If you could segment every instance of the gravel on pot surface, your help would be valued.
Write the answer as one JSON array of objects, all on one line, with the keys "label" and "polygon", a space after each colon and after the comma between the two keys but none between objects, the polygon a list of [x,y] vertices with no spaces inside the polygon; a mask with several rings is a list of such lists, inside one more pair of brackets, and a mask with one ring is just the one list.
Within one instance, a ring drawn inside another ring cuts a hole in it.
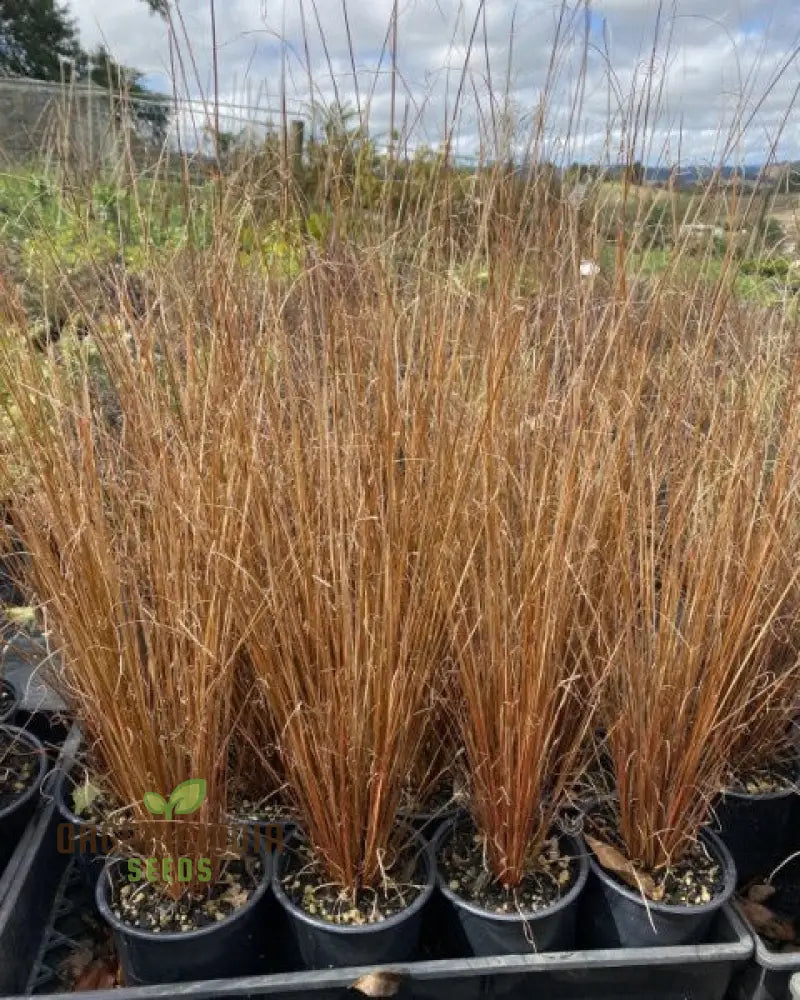
[{"label": "gravel on pot surface", "polygon": [[727,784],[727,790],[740,794],[744,793],[753,795],[789,792],[798,789],[798,769],[796,761],[784,759],[749,769],[731,776]]},{"label": "gravel on pot surface", "polygon": [[234,781],[230,784],[230,800],[233,804],[230,814],[235,821],[245,824],[273,824],[285,822],[294,818],[294,812],[279,792],[273,792],[261,798],[245,791]]},{"label": "gravel on pot surface", "polygon": [[487,911],[499,914],[535,913],[554,905],[573,888],[579,873],[579,862],[566,850],[564,841],[555,835],[546,840],[540,853],[531,860],[530,868],[519,885],[511,888],[503,886],[488,869],[483,838],[471,823],[459,823],[453,833],[441,842],[438,859],[439,870],[444,882],[452,892]]},{"label": "gravel on pot surface", "polygon": [[355,891],[333,884],[322,863],[306,843],[296,844],[287,849],[287,867],[280,883],[291,901],[310,916],[332,924],[358,926],[381,922],[407,908],[424,890],[422,861],[419,842],[413,842],[404,850],[400,849],[397,860],[386,865],[382,881],[373,887],[362,887]]},{"label": "gravel on pot surface", "polygon": [[164,883],[146,881],[128,882],[121,876],[113,887],[111,909],[117,918],[130,926],[155,933],[186,932],[199,929],[223,920],[246,904],[259,885],[263,876],[263,868],[260,858],[253,856],[224,862],[220,877],[213,885],[188,891],[176,900],[168,895]]},{"label": "gravel on pot surface", "polygon": [[35,781],[39,773],[41,756],[35,749],[8,731],[0,730],[0,810],[8,807],[26,791]]},{"label": "gravel on pot surface", "polygon": [[648,872],[628,858],[615,822],[608,813],[593,812],[585,817],[585,832],[596,859],[609,877],[627,888],[642,892],[653,902],[678,906],[696,906],[708,904],[725,889],[725,873],[722,863],[713,856],[701,839],[693,844],[684,856],[669,865]]}]

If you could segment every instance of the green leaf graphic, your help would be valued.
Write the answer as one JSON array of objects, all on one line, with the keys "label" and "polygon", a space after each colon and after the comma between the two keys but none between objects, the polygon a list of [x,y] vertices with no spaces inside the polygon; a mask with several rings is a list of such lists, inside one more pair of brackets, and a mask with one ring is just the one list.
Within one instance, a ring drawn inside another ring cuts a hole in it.
[{"label": "green leaf graphic", "polygon": [[206,780],[201,778],[195,778],[183,782],[174,789],[169,800],[170,813],[176,815],[190,815],[199,809],[203,803],[206,793]]},{"label": "green leaf graphic", "polygon": [[166,800],[158,792],[146,792],[143,799],[144,807],[154,816],[167,814],[168,804]]}]

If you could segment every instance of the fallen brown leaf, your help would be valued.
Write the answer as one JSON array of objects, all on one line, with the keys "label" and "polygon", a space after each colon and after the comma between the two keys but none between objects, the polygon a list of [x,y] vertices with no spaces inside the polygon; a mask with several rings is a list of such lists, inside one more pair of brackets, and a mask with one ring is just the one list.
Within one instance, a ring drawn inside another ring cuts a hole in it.
[{"label": "fallen brown leaf", "polygon": [[776,890],[775,886],[764,883],[756,883],[749,887],[746,894],[747,899],[755,903],[763,904],[775,894]]},{"label": "fallen brown leaf", "polygon": [[779,917],[771,910],[762,904],[745,898],[740,900],[741,908],[757,932],[763,936],[779,942],[793,942],[795,938],[795,932],[793,922]]},{"label": "fallen brown leaf", "polygon": [[400,974],[389,972],[376,972],[361,977],[353,983],[351,988],[366,997],[379,998],[387,998],[394,997],[399,991],[402,979]]},{"label": "fallen brown leaf", "polygon": [[628,859],[616,848],[585,833],[585,839],[601,866],[617,875],[631,887],[649,897],[655,893],[656,887],[653,878],[648,874],[639,872],[633,863]]},{"label": "fallen brown leaf", "polygon": [[105,971],[99,979],[97,989],[112,989],[119,985],[118,978],[116,970],[112,971],[108,966]]},{"label": "fallen brown leaf", "polygon": [[73,992],[114,988],[116,984],[116,967],[107,960],[94,960],[76,981],[73,988]]},{"label": "fallen brown leaf", "polygon": [[81,977],[87,968],[93,962],[93,952],[86,948],[82,948],[70,954],[58,965],[57,972],[59,977],[64,983],[71,984]]}]

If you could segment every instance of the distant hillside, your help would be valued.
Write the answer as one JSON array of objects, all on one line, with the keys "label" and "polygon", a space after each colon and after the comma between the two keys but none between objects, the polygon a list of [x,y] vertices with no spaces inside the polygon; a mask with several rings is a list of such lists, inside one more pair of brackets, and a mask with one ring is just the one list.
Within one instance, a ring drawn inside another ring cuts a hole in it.
[{"label": "distant hillside", "polygon": [[[749,165],[742,167],[727,166],[718,169],[690,164],[679,171],[677,183],[681,187],[688,187],[706,181],[717,173],[725,181],[737,176],[749,181],[755,181],[761,178],[773,183],[785,180],[787,175],[791,176],[793,185],[800,185],[800,161],[794,161],[767,165]],[[647,167],[645,171],[646,180],[659,183],[666,183],[670,178],[674,168],[666,167]],[[613,171],[618,174],[622,168]]]},{"label": "distant hillside", "polygon": [[[756,180],[763,169],[761,165],[751,166],[745,166],[744,168],[726,167],[719,169],[694,165],[688,165],[680,170],[677,174],[680,184],[692,184],[708,180],[717,172],[724,179],[729,179],[735,175],[743,176],[746,180]],[[647,180],[665,182],[669,180],[674,168],[669,167],[647,167],[645,175]]]}]

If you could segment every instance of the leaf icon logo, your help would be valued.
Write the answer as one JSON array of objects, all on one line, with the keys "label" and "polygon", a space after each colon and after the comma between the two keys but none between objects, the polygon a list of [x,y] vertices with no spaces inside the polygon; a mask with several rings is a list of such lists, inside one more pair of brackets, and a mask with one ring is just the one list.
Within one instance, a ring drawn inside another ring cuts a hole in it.
[{"label": "leaf icon logo", "polygon": [[148,812],[155,816],[166,814],[168,807],[167,801],[157,792],[146,792],[143,799],[144,805]]},{"label": "leaf icon logo", "polygon": [[164,816],[165,820],[170,820],[177,815],[189,815],[197,811],[204,802],[206,794],[206,780],[201,778],[187,779],[175,787],[168,800],[156,792],[146,792],[143,799],[143,803],[147,811],[154,816]]}]

